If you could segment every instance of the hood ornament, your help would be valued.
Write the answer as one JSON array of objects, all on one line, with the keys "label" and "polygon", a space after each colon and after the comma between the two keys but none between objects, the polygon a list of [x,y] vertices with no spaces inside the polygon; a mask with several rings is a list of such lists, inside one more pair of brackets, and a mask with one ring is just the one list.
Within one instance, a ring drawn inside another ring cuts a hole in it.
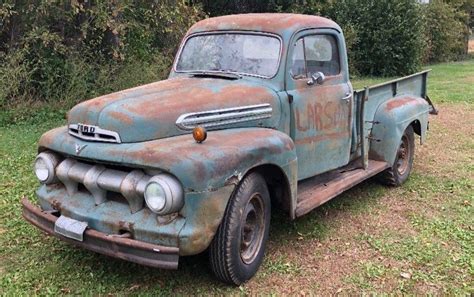
[{"label": "hood ornament", "polygon": [[87,147],[87,144],[83,145],[80,145],[76,143],[75,146],[75,151],[76,155],[79,155],[82,151],[84,149]]}]

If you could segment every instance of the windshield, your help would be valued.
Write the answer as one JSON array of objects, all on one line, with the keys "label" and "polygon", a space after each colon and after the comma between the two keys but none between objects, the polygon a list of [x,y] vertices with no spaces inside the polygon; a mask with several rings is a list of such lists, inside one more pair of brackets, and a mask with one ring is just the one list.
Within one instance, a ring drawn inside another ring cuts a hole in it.
[{"label": "windshield", "polygon": [[240,33],[226,33],[224,34],[212,34],[195,36],[188,39],[182,50],[176,66],[176,72],[230,72],[269,78],[274,76],[278,70],[281,44],[279,39],[275,37],[264,35],[256,35]]}]

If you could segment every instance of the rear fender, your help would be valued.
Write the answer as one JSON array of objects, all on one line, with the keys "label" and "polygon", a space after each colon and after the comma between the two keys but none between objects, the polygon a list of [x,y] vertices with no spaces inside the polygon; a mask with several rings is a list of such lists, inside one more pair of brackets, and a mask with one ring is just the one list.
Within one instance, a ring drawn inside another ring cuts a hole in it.
[{"label": "rear fender", "polygon": [[381,104],[378,108],[373,121],[374,123],[371,133],[370,142],[369,158],[374,160],[385,161],[389,164],[394,163],[401,138],[405,130],[409,125],[414,124],[419,125],[419,129],[415,129],[420,135],[421,144],[425,141],[428,124],[428,116],[430,108],[429,104],[422,98],[410,96],[400,96],[389,100]]}]

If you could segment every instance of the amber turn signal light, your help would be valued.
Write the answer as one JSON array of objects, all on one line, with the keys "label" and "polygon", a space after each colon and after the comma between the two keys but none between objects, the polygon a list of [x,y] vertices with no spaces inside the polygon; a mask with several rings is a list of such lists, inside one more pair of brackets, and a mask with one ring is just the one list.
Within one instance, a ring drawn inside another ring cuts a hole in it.
[{"label": "amber turn signal light", "polygon": [[203,127],[198,126],[193,129],[193,137],[196,141],[197,143],[201,143],[206,140],[207,136],[207,132],[205,128]]}]

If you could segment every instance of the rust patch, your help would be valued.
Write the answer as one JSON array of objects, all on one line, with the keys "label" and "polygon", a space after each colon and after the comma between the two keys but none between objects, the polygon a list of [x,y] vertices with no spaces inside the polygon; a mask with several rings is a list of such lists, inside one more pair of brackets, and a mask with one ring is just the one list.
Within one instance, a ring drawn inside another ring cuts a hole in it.
[{"label": "rust patch", "polygon": [[119,221],[119,229],[123,231],[128,231],[132,233],[133,235],[134,229],[134,224],[129,222],[123,221]]},{"label": "rust patch", "polygon": [[157,245],[127,238],[114,237],[98,231],[88,228],[84,233],[84,241],[76,241],[60,235],[54,231],[54,224],[58,218],[50,214],[41,211],[38,207],[35,206],[25,198],[22,199],[23,211],[23,217],[32,224],[49,234],[57,237],[64,241],[102,254],[153,267],[172,269],[176,269],[178,265],[179,252],[179,248]]},{"label": "rust patch", "polygon": [[67,128],[63,127],[58,127],[47,132],[42,135],[38,143],[38,146],[40,149],[49,147],[53,144],[55,140],[57,140],[58,135],[65,132]]},{"label": "rust patch", "polygon": [[270,32],[282,35],[284,31],[291,29],[294,30],[300,28],[316,28],[320,27],[339,28],[339,26],[334,22],[328,19],[322,17],[305,15],[283,13],[279,14],[262,13],[260,14],[248,14],[232,15],[206,19],[195,24],[189,31],[189,33],[208,31],[225,30],[246,30]]},{"label": "rust patch", "polygon": [[[256,98],[262,102],[272,96],[269,90],[263,87],[251,86],[247,86],[243,84],[230,84],[214,90],[211,85],[190,86],[184,81],[178,88],[171,93],[167,94],[159,99],[155,96],[144,99],[139,102],[135,102],[125,103],[122,107],[128,112],[145,117],[155,117],[158,113],[160,116],[160,121],[170,121],[174,122],[178,116],[185,112],[195,112],[204,111],[210,109],[215,109],[260,103]],[[153,104],[156,100],[160,100],[160,104]],[[168,110],[168,113],[163,113],[163,110]]]},{"label": "rust patch", "polygon": [[61,209],[61,204],[58,200],[54,199],[51,204],[52,208],[58,211],[62,210]]},{"label": "rust patch", "polygon": [[129,125],[133,123],[133,119],[128,115],[121,112],[114,111],[110,111],[112,112],[109,112],[110,116],[125,124]]},{"label": "rust patch", "polygon": [[[227,205],[228,199],[222,199],[225,197],[230,197],[233,187],[227,187],[222,190],[210,193],[205,197],[203,197],[199,203],[199,207],[192,211],[194,212],[188,219],[187,225],[188,229],[184,231],[190,236],[186,238],[186,240],[180,242],[180,251],[181,255],[194,254],[205,250],[209,245],[209,244],[217,230],[224,214],[225,209]],[[184,238],[181,233],[181,238]]]},{"label": "rust patch", "polygon": [[345,137],[349,137],[349,132],[347,131],[343,131],[345,132],[341,132],[329,134],[316,135],[316,136],[304,138],[296,140],[296,145],[303,144],[308,144],[320,141],[336,139],[339,139]]},{"label": "rust patch", "polygon": [[231,176],[226,179],[224,185],[226,186],[231,185],[235,185],[235,186],[239,184],[240,180],[239,175],[235,174]]},{"label": "rust patch", "polygon": [[388,102],[387,105],[386,109],[389,111],[397,108],[414,102],[416,103],[416,99],[408,97],[404,97],[406,98],[400,98],[394,99]]}]

